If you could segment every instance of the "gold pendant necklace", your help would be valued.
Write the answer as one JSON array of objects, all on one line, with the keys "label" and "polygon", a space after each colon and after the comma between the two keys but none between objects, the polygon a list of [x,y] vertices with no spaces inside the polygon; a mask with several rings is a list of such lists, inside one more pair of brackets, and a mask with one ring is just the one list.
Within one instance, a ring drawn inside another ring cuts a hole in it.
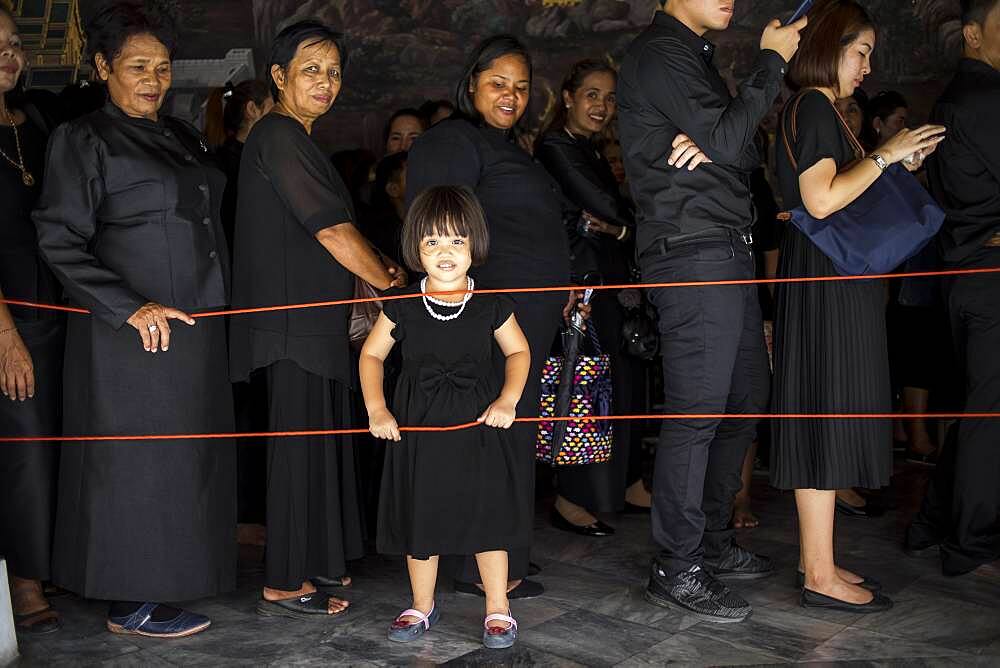
[{"label": "gold pendant necklace", "polygon": [[35,185],[35,178],[26,167],[19,139],[19,134],[14,119],[9,110],[5,110],[7,119],[13,131],[19,161],[16,162],[0,149],[0,155],[8,161],[13,166],[21,172],[22,182],[26,187],[31,187]]}]

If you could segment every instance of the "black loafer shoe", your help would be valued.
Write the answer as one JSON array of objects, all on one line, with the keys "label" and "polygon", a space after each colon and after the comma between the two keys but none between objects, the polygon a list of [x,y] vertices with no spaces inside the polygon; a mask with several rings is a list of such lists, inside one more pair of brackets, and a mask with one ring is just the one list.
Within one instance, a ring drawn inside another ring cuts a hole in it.
[{"label": "black loafer shoe", "polygon": [[874,518],[879,517],[884,514],[884,509],[869,501],[863,506],[854,506],[838,498],[835,503],[835,507],[836,511],[846,516],[864,518]]},{"label": "black loafer shoe", "polygon": [[722,579],[756,579],[766,577],[774,572],[774,565],[770,558],[752,552],[733,542],[722,556],[716,560],[705,560],[704,564],[706,568],[714,577]]},{"label": "black loafer shoe", "polygon": [[641,506],[630,503],[626,501],[624,505],[623,513],[626,514],[643,515],[647,515],[651,514],[651,507]]},{"label": "black loafer shoe", "polygon": [[[529,599],[541,596],[545,590],[544,586],[540,583],[527,579],[523,579],[516,587],[507,594],[508,600],[523,599]],[[485,598],[485,592],[476,585],[455,580],[454,585],[454,590],[459,593],[474,595]]]},{"label": "black loafer shoe", "polygon": [[863,614],[880,612],[888,610],[894,606],[892,600],[880,593],[874,593],[873,599],[865,604],[855,604],[830,597],[807,589],[803,589],[800,599],[800,607],[821,608],[831,610]]},{"label": "black loafer shoe", "polygon": [[914,558],[927,559],[931,559],[940,557],[940,544],[934,543],[916,545],[916,544],[905,543],[903,549],[904,553],[908,556]]},{"label": "black loafer shoe", "polygon": [[615,532],[614,528],[598,520],[591,524],[586,526],[579,526],[572,523],[565,519],[557,510],[553,509],[551,513],[551,522],[554,528],[584,536],[591,537],[603,537],[613,535]]},{"label": "black loafer shoe", "polygon": [[[856,583],[857,585],[870,591],[876,593],[880,592],[882,589],[882,585],[877,581],[862,575],[863,579],[860,583]],[[803,572],[797,570],[796,577],[796,588],[801,589],[805,589],[805,576]]]}]

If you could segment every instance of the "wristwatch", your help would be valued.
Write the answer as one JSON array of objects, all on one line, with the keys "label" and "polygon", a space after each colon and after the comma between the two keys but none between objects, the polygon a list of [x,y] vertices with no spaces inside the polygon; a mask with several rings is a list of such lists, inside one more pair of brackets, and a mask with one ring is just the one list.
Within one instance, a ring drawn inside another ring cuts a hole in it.
[{"label": "wristwatch", "polygon": [[873,153],[868,156],[879,168],[883,173],[888,169],[889,165],[881,155],[877,153]]}]

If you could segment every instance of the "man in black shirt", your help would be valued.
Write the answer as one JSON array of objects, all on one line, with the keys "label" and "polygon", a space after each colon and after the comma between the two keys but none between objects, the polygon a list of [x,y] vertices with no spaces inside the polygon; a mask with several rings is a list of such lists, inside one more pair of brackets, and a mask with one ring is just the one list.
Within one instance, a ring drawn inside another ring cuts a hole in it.
[{"label": "man in black shirt", "polygon": [[[624,161],[638,210],[637,245],[644,282],[707,281],[754,278],[750,229],[754,218],[748,179],[760,162],[752,137],[777,96],[805,20],[784,28],[775,20],[765,29],[754,70],[733,98],[712,62],[714,46],[702,37],[707,31],[727,29],[734,10],[734,0],[667,0],[663,9],[630,46],[623,61],[617,90]],[[740,487],[741,464],[756,431],[755,420],[664,420],[654,474],[652,534],[662,550],[654,561],[646,600],[661,605],[674,604],[704,619],[723,622],[741,621],[751,612],[749,604],[716,580],[716,576],[762,577],[774,570],[769,560],[737,546],[729,526],[733,499]],[[650,295],[659,312],[665,383],[665,414],[762,413],[769,395],[769,372],[760,310],[754,285],[653,289]]]},{"label": "man in black shirt", "polygon": [[[932,112],[932,122],[948,126],[948,136],[928,164],[931,189],[948,216],[940,236],[946,268],[1000,267],[1000,136],[994,119],[1000,107],[1000,0],[962,0],[965,48],[957,73]],[[958,425],[957,438],[946,446],[924,503],[907,534],[907,551],[915,556],[940,553],[945,574],[963,574],[1000,557],[1000,419],[962,419]],[[991,412],[1000,407],[1000,276],[993,274],[954,276],[946,282],[953,337],[966,374],[966,412]]]}]

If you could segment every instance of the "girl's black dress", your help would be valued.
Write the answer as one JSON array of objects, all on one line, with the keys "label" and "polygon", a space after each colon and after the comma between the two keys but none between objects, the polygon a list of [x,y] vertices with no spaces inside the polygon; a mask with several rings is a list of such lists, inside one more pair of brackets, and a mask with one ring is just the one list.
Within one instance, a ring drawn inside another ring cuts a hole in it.
[{"label": "girl's black dress", "polygon": [[[442,554],[463,555],[530,546],[532,482],[518,462],[511,431],[479,426],[452,432],[404,432],[400,442],[387,445],[380,500],[377,547],[381,553],[406,554],[421,558]],[[403,363],[390,409],[400,426],[445,426],[474,422],[499,395],[501,388],[492,366],[495,330],[501,327],[513,314],[513,302],[495,295],[475,295],[459,317],[447,322],[432,318],[420,298],[385,301],[384,313],[396,325],[391,335],[401,344]],[[457,308],[431,305],[437,314],[452,315]],[[419,287],[411,287],[396,294],[419,294]]]},{"label": "girl's black dress", "polygon": [[[892,408],[885,321],[886,288],[883,280],[780,284],[776,290],[774,404],[775,413],[888,413]],[[854,419],[779,420],[774,420],[770,483],[779,489],[838,489],[850,487],[878,488],[888,484],[892,465],[890,420]],[[832,106],[821,92],[808,92],[799,104],[797,124],[798,134],[792,149],[799,167],[794,170],[782,144],[777,153],[777,170],[786,208],[792,209],[802,204],[797,177],[826,157],[834,160],[840,170],[857,159]],[[788,225],[781,248],[778,277],[809,277],[838,275],[830,259],[794,226]]]}]

